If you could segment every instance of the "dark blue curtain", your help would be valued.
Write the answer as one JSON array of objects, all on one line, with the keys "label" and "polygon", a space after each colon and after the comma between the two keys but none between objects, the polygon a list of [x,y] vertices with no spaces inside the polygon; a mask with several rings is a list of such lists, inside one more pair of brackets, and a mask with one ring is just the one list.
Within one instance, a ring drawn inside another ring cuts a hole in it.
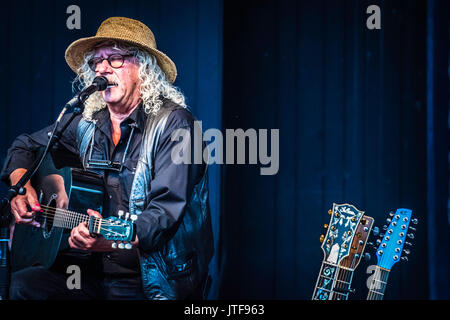
[{"label": "dark blue curtain", "polygon": [[[334,203],[351,203],[374,218],[380,229],[390,210],[403,207],[410,208],[420,221],[408,263],[396,263],[390,276],[385,299],[409,299],[448,298],[445,271],[449,267],[447,251],[449,226],[446,210],[448,178],[448,61],[436,64],[432,79],[439,81],[440,98],[429,104],[427,81],[427,55],[448,57],[448,6],[442,0],[431,13],[426,1],[266,1],[224,2],[224,73],[223,90],[224,128],[280,128],[280,170],[276,176],[260,176],[258,166],[227,166],[225,178],[225,211],[223,224],[227,247],[227,258],[221,295],[225,298],[310,299],[315,285],[323,255],[319,241],[320,234],[326,231],[321,227],[330,220],[327,211]],[[367,266],[377,263],[372,250],[372,260],[361,263],[354,275],[353,284],[356,291],[352,299],[366,299]],[[377,4],[381,10],[381,30],[370,30],[366,27],[367,7]],[[427,18],[435,30],[435,48],[428,48]],[[437,127],[430,129],[427,108],[431,108]],[[435,149],[427,153],[430,130],[435,140]],[[429,168],[434,170],[434,180],[429,184]],[[433,199],[437,203],[431,210],[427,199]],[[435,163],[429,161],[430,154],[435,155]],[[431,188],[433,184],[439,185],[439,190]]]},{"label": "dark blue curtain", "polygon": [[450,161],[449,126],[450,60],[449,42],[450,22],[450,4],[446,1],[429,0],[427,4],[427,141],[427,191],[428,235],[428,257],[430,292],[430,299],[450,299],[450,276],[447,271],[450,265],[450,256],[444,253],[450,252],[450,242],[447,236],[450,231],[449,165]]},{"label": "dark blue curtain", "polygon": [[[260,165],[210,165],[210,185],[216,253],[210,267],[214,279],[209,298],[236,299],[310,299],[322,260],[319,238],[329,220],[327,211],[334,203],[351,203],[374,218],[378,227],[383,225],[389,211],[401,207],[410,208],[420,221],[409,260],[395,265],[390,276],[385,299],[449,299],[449,211],[448,207],[449,9],[446,0],[422,0],[274,1],[270,0],[220,1],[136,0],[107,2],[51,0],[45,1],[8,1],[3,4],[0,25],[0,69],[1,73],[0,162],[14,137],[21,133],[34,131],[54,121],[62,106],[72,96],[71,83],[74,75],[64,62],[64,51],[73,40],[94,34],[101,21],[110,16],[126,16],[144,21],[155,34],[158,47],[175,61],[179,74],[175,84],[182,89],[193,112],[202,122],[203,129],[270,129],[280,129],[279,172],[272,176],[260,176]],[[366,299],[367,266],[376,262],[372,251],[372,260],[361,263],[354,275],[352,299]],[[74,3],[81,8],[81,30],[68,30],[66,8]],[[381,30],[369,30],[366,26],[368,5],[378,5],[381,10]]]}]

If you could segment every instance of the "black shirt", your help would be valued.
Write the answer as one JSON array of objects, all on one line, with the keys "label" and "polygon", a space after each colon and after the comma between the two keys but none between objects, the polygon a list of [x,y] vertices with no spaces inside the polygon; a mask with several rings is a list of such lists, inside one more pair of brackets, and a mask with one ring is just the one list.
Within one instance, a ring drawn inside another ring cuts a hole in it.
[{"label": "black shirt", "polygon": [[[136,221],[136,229],[140,248],[145,251],[153,251],[163,242],[167,240],[163,231],[173,226],[180,217],[191,195],[194,186],[201,178],[205,170],[205,164],[174,164],[171,158],[171,150],[179,141],[171,141],[171,135],[174,130],[181,128],[190,130],[192,138],[195,119],[189,111],[182,107],[178,107],[169,116],[164,130],[158,143],[154,165],[154,178],[151,182],[150,204],[139,217]],[[140,151],[141,140],[144,132],[147,115],[140,105],[121,124],[121,137],[116,147],[112,140],[112,126],[108,108],[104,108],[96,113],[93,118],[96,119],[92,159],[108,160],[117,161],[123,163],[123,168],[120,172],[108,170],[94,170],[104,178],[105,194],[103,217],[116,216],[119,209],[128,212],[129,202],[129,196]],[[48,134],[54,126],[50,126],[32,134],[24,134],[16,138],[8,152],[1,175],[2,180],[9,183],[9,174],[18,168],[28,168],[32,163],[36,155],[36,151],[48,142]],[[52,154],[55,164],[82,168],[76,142],[77,136],[77,127],[82,115],[77,115],[64,133],[56,150]],[[104,272],[110,274],[135,274],[140,272],[137,249],[130,250],[116,250],[102,254]],[[66,122],[70,115],[64,115],[62,123]],[[125,161],[122,161],[126,149]]]}]

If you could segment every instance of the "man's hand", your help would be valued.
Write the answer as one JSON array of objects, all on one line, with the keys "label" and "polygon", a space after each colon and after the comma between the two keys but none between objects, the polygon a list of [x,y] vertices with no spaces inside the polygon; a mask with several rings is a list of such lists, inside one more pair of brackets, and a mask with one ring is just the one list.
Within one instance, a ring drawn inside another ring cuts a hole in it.
[{"label": "man's hand", "polygon": [[[113,241],[106,240],[103,236],[99,236],[95,238],[91,237],[89,231],[88,227],[86,222],[83,222],[73,229],[69,238],[68,241],[71,248],[90,251],[103,252],[113,251],[112,246]],[[88,214],[96,217],[101,218],[100,214],[94,210],[88,209],[87,212]]]},{"label": "man's hand", "polygon": [[[34,188],[32,187],[30,181],[25,185],[26,191],[26,195],[18,195],[11,200],[11,211],[15,218],[15,222],[18,224],[27,224],[39,227],[40,225],[38,222],[34,221],[34,214],[41,210],[36,192]],[[11,185],[15,185],[20,179],[24,173],[25,173],[26,169],[16,169],[10,176]],[[32,211],[28,211],[27,205],[32,208]]]},{"label": "man's hand", "polygon": [[64,180],[61,175],[55,174],[51,174],[43,178],[42,184],[46,186],[46,193],[51,194],[57,194],[56,203],[57,208],[67,209],[69,204],[69,199],[65,189]]}]

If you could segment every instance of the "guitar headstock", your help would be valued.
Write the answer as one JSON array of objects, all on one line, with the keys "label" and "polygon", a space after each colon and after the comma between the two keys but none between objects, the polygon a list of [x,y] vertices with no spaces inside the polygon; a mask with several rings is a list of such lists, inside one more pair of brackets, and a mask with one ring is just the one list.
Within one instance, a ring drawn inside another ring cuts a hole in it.
[{"label": "guitar headstock", "polygon": [[97,228],[94,223],[94,231],[96,227],[99,233],[107,240],[116,241],[112,243],[112,248],[127,249],[131,249],[132,247],[131,242],[135,240],[136,231],[134,226],[134,222],[137,218],[136,214],[130,216],[128,212],[124,215],[123,211],[119,209],[118,217],[110,217],[101,219]]},{"label": "guitar headstock", "polygon": [[401,208],[396,210],[395,214],[391,212],[387,221],[389,225],[382,226],[385,233],[380,234],[380,239],[376,241],[379,245],[376,253],[378,262],[377,265],[382,268],[387,270],[391,270],[392,266],[400,260],[407,260],[407,257],[402,257],[402,253],[409,254],[409,249],[403,247],[406,246],[412,246],[412,244],[406,240],[414,239],[414,233],[408,233],[408,231],[415,231],[414,227],[410,226],[410,223],[417,224],[419,220],[411,218],[413,210]]},{"label": "guitar headstock", "polygon": [[340,263],[343,258],[349,255],[356,230],[361,218],[364,214],[364,212],[349,204],[334,204],[332,209],[328,211],[331,217],[328,227],[327,235],[321,237],[322,244],[322,248],[324,252],[324,261],[337,265]]},{"label": "guitar headstock", "polygon": [[364,215],[361,219],[357,227],[355,235],[353,239],[349,254],[348,256],[341,261],[340,266],[351,270],[355,270],[358,265],[363,257],[366,259],[370,259],[370,254],[368,253],[363,254],[371,231],[374,223],[374,219],[370,216]]}]

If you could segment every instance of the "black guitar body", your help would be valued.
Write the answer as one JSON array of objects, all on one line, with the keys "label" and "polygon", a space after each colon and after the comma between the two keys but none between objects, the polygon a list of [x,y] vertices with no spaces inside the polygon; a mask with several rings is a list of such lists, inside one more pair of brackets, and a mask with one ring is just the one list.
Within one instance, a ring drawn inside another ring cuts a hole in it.
[{"label": "black guitar body", "polygon": [[[27,225],[15,224],[13,233],[10,257],[10,263],[11,273],[28,267],[40,265],[47,268],[52,265],[59,251],[68,248],[67,238],[71,233],[59,227],[53,227],[51,220],[43,219],[37,212],[36,219],[42,226],[39,228]],[[89,208],[102,213],[103,205],[103,184],[100,176],[93,173],[84,171],[77,169],[65,168],[58,170],[54,167],[50,156],[47,156],[40,169],[32,180],[32,184],[40,198],[40,204],[49,206],[56,207],[56,195],[53,186],[48,184],[44,183],[44,178],[49,174],[56,173],[63,176],[66,192],[69,198],[69,210],[84,212]]]}]

